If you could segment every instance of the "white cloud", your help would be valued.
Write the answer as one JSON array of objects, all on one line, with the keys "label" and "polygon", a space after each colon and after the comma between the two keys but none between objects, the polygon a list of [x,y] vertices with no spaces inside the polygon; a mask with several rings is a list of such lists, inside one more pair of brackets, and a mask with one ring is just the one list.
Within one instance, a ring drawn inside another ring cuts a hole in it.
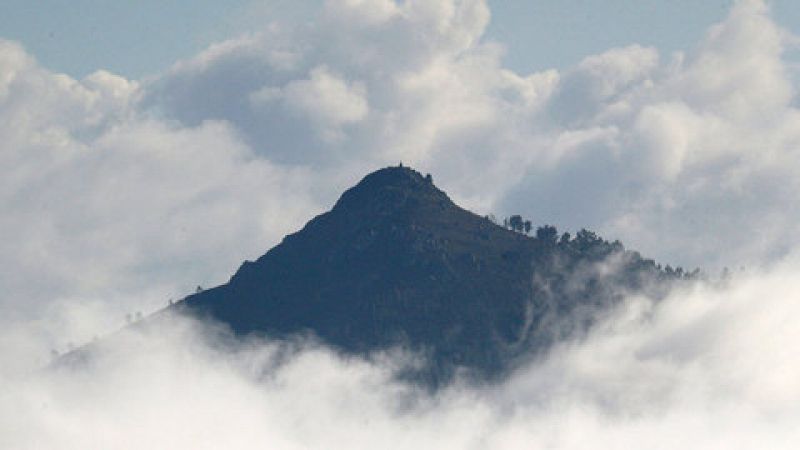
[{"label": "white cloud", "polygon": [[566,449],[599,448],[707,449],[792,448],[799,437],[796,424],[800,416],[800,366],[795,359],[800,333],[791,318],[798,316],[798,265],[795,259],[769,272],[737,275],[726,288],[697,287],[676,291],[660,303],[634,297],[605,319],[586,338],[560,343],[547,356],[526,364],[503,383],[480,386],[456,384],[433,396],[392,380],[392,371],[403,358],[365,360],[340,356],[312,342],[274,343],[255,340],[233,345],[217,338],[219,332],[192,321],[175,320],[149,330],[130,331],[105,342],[92,364],[76,370],[63,370],[19,377],[5,373],[0,384],[0,446],[11,448],[83,448],[95,446],[121,448],[352,448],[540,448]]},{"label": "white cloud", "polygon": [[[286,24],[223,46],[183,63],[145,87],[146,103],[189,126],[211,119],[229,121],[258,154],[277,163],[312,167],[321,173],[350,173],[349,180],[375,167],[403,161],[430,172],[456,199],[483,212],[524,212],[538,222],[550,222],[572,229],[586,226],[621,239],[651,255],[680,264],[711,265],[764,262],[794,246],[785,237],[795,235],[795,215],[783,208],[796,190],[797,111],[794,105],[795,90],[783,52],[790,33],[775,26],[763,1],[737,2],[726,20],[714,26],[696,48],[664,58],[655,49],[634,45],[590,56],[572,69],[521,75],[502,68],[502,47],[480,39],[490,15],[483,1],[442,1],[432,2],[329,2],[312,24]],[[272,56],[276,52],[292,55],[292,65],[275,65]],[[752,243],[753,229],[772,232]]]},{"label": "white cloud", "polygon": [[399,13],[400,9],[396,3],[392,0],[327,0],[324,7],[329,10],[330,14],[334,17],[336,17],[350,25],[357,24],[361,24],[374,26],[382,24],[394,17]]},{"label": "white cloud", "polygon": [[292,81],[280,89],[270,86],[257,90],[251,94],[250,99],[256,108],[268,106],[270,102],[282,100],[289,111],[300,116],[316,125],[326,142],[337,139],[341,133],[341,126],[360,121],[366,117],[369,109],[365,90],[363,84],[357,82],[348,83],[324,66],[320,66],[311,70],[308,79]]},{"label": "white cloud", "polygon": [[292,81],[285,88],[286,102],[293,108],[315,120],[336,125],[358,121],[364,118],[368,112],[368,107],[363,86],[359,84],[349,84],[331,72],[324,65],[311,70],[309,80]]},{"label": "white cloud", "polygon": [[[222,283],[245,257],[253,258],[299,224],[317,208],[308,191],[307,172],[300,168],[282,168],[256,157],[226,122],[208,121],[187,128],[149,117],[136,108],[139,84],[100,70],[81,81],[44,70],[16,44],[5,43],[0,47],[5,95],[0,98],[0,197],[3,205],[0,226],[4,238],[0,246],[0,286],[4,287],[0,302],[4,325],[45,316],[48,309],[62,310],[62,304],[116,311],[120,321],[125,311],[142,308],[146,311],[165,304],[168,296],[180,296],[196,285]],[[46,330],[51,323],[40,327],[64,340],[87,339],[86,335],[75,336],[64,330]],[[120,322],[106,323],[105,330]]]},{"label": "white cloud", "polygon": [[697,48],[660,65],[654,51],[632,46],[590,58],[571,71],[566,72],[550,105],[556,124],[549,132],[559,135],[600,127],[614,131],[614,138],[594,142],[592,152],[582,151],[576,156],[564,153],[560,163],[543,168],[532,164],[522,183],[512,187],[514,193],[503,201],[506,209],[518,208],[528,199],[530,214],[573,227],[589,224],[650,254],[681,263],[714,265],[762,262],[794,246],[794,213],[777,212],[789,201],[788,193],[796,189],[794,169],[797,165],[796,129],[797,111],[793,105],[794,89],[782,54],[785,32],[772,23],[762,2],[739,2],[725,21],[715,26]]}]

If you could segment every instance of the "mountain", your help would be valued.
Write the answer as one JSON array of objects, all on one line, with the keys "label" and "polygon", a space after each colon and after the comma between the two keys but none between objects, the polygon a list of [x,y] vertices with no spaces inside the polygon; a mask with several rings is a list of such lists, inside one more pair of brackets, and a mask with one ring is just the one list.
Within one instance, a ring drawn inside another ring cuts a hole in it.
[{"label": "mountain", "polygon": [[681,271],[663,270],[653,262],[582,229],[575,238],[557,235],[553,227],[539,228],[536,238],[511,230],[461,208],[433,184],[432,178],[405,167],[388,167],[369,174],[354,187],[345,192],[330,211],[316,217],[254,262],[246,261],[226,284],[187,297],[173,308],[226,323],[237,336],[256,334],[280,339],[296,333],[313,333],[322,341],[348,354],[366,354],[398,344],[428,355],[428,364],[415,375],[435,384],[450,378],[460,367],[481,378],[503,375],[518,359],[544,348],[561,333],[585,330],[597,312],[618,301],[625,291],[653,290],[663,281],[685,277]]}]

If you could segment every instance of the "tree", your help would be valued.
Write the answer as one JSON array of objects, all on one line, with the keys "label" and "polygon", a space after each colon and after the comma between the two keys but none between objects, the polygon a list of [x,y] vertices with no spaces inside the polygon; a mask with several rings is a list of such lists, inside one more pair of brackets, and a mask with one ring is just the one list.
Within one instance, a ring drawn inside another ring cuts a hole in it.
[{"label": "tree", "polygon": [[577,244],[578,249],[584,251],[596,246],[596,245],[604,241],[600,238],[593,232],[585,229],[581,229],[576,235],[575,241]]},{"label": "tree", "polygon": [[510,217],[508,222],[512,230],[519,232],[522,232],[524,228],[523,220],[521,216],[519,215],[513,215]]},{"label": "tree", "polygon": [[202,286],[198,285],[196,289],[196,293],[200,293],[204,291],[203,290]]},{"label": "tree", "polygon": [[687,278],[693,280],[700,280],[707,281],[707,276],[702,272],[700,268],[695,268],[694,270],[689,273],[688,272]]},{"label": "tree", "polygon": [[525,234],[529,234],[531,230],[532,226],[531,222],[530,220],[526,220],[525,222],[524,220],[524,230]]},{"label": "tree", "polygon": [[544,242],[545,243],[555,245],[557,241],[558,237],[558,232],[556,227],[549,225],[545,225],[538,228],[536,232],[536,238]]}]

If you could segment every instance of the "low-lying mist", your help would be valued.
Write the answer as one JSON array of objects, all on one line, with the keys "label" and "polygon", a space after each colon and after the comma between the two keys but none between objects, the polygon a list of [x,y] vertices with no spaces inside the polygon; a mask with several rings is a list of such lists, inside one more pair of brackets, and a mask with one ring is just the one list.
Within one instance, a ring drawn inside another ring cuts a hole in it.
[{"label": "low-lying mist", "polygon": [[157,448],[182,449],[407,448],[522,448],[583,449],[587,448],[710,449],[795,448],[800,436],[800,362],[796,359],[800,348],[800,265],[793,259],[768,270],[739,273],[723,285],[699,284],[683,285],[661,301],[632,296],[596,324],[587,335],[558,343],[545,354],[523,365],[502,382],[478,385],[458,380],[434,393],[396,380],[396,369],[415,362],[415,357],[398,349],[366,359],[340,355],[308,337],[286,342],[257,340],[233,341],[216,326],[178,317],[147,327],[133,327],[95,346],[88,364],[32,370],[19,350],[42,348],[25,330],[6,330],[3,334],[3,367],[0,383],[0,448],[17,449]]}]

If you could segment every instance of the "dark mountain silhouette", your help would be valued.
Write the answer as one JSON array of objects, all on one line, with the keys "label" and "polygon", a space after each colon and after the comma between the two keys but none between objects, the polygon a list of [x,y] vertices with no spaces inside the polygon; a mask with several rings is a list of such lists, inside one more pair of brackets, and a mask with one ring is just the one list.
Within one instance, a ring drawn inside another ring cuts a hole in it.
[{"label": "dark mountain silhouette", "polygon": [[619,300],[624,291],[656,288],[660,281],[681,278],[683,273],[664,269],[615,243],[609,243],[582,229],[575,238],[559,237],[553,227],[539,228],[537,239],[505,228],[455,205],[430,179],[409,168],[393,167],[375,171],[343,194],[331,211],[315,217],[301,230],[289,236],[254,262],[245,262],[227,284],[191,295],[173,307],[225,323],[238,335],[256,334],[279,338],[309,332],[343,352],[364,354],[398,344],[429,355],[429,364],[416,375],[435,383],[448,379],[460,366],[483,378],[501,375],[521,357],[540,350],[564,333],[584,330],[599,311]]}]

